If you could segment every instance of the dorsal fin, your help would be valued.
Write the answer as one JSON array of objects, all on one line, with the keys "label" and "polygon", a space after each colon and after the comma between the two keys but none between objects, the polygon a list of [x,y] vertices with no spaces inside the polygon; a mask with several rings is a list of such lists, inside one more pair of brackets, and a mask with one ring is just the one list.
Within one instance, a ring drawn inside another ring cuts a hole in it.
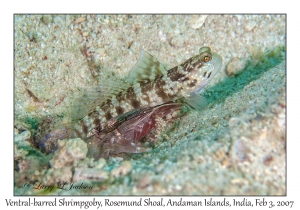
[{"label": "dorsal fin", "polygon": [[155,76],[163,75],[166,73],[166,69],[164,65],[160,63],[157,59],[147,52],[143,50],[138,61],[132,70],[130,71],[129,75],[129,79],[132,81],[140,82],[147,81],[152,81],[157,77]]},{"label": "dorsal fin", "polygon": [[101,95],[102,91],[101,90],[93,89],[83,89],[78,91],[74,92],[74,95],[71,96],[70,104],[69,113],[68,113],[71,118],[72,121],[78,120],[82,118],[88,114],[90,110],[94,109],[96,107],[101,103],[102,99]]},{"label": "dorsal fin", "polygon": [[140,83],[146,81],[153,81],[158,75],[163,75],[167,72],[165,67],[154,57],[147,52],[143,50],[139,60],[133,69],[129,72],[129,78],[119,78],[116,76],[108,76],[110,73],[107,72],[99,82],[99,86],[96,88],[92,88],[78,91],[74,95],[71,100],[69,116],[74,120],[80,119],[87,115],[94,109],[99,106],[106,101],[113,98],[120,93],[126,91],[129,87],[133,86],[136,82]]},{"label": "dorsal fin", "polygon": [[83,89],[79,91],[76,91],[72,97],[71,95],[71,103],[70,110],[69,114],[72,120],[77,120],[82,118],[88,114],[103,103],[109,99],[112,100],[118,94],[127,90],[132,84],[127,82],[124,80],[118,80],[118,83],[117,81],[112,79],[104,82],[101,82],[100,85],[96,88]]}]

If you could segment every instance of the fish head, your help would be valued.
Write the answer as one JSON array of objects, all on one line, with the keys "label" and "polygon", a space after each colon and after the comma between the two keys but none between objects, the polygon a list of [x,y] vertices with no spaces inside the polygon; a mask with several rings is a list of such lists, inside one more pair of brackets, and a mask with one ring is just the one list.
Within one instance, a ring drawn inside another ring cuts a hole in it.
[{"label": "fish head", "polygon": [[185,73],[184,74],[185,76],[181,78],[181,82],[185,83],[184,84],[184,92],[188,94],[194,93],[196,94],[200,91],[206,86],[222,67],[222,59],[217,53],[210,51],[212,50],[208,47],[203,47],[199,50],[199,54],[191,58],[182,64],[181,65],[181,71]]}]

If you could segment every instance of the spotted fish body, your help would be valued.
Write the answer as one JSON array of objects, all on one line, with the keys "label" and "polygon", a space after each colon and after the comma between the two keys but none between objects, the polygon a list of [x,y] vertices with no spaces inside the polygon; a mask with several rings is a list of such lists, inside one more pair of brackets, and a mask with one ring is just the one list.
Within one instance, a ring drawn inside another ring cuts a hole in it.
[{"label": "spotted fish body", "polygon": [[[142,108],[156,106],[167,102],[197,94],[202,89],[206,86],[213,77],[222,67],[222,58],[217,54],[211,51],[210,47],[202,47],[197,55],[192,57],[181,64],[168,70],[155,58],[144,50],[139,60],[126,79],[120,83],[108,82],[100,86],[98,90],[87,94],[82,97],[83,101],[82,107],[89,103],[91,110],[86,116],[71,125],[71,127],[65,128],[68,132],[64,137],[68,138],[73,137],[78,137],[86,139],[98,132],[103,131],[110,119],[128,112]],[[46,137],[42,142],[48,141]]]}]

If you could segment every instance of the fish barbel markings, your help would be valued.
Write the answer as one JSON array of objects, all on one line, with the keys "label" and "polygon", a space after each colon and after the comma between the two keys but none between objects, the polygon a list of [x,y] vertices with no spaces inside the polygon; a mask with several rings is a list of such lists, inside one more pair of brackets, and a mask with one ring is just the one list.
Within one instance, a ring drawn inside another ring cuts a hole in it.
[{"label": "fish barbel markings", "polygon": [[127,112],[144,107],[152,107],[170,101],[196,93],[203,89],[222,67],[222,58],[217,54],[211,51],[210,47],[202,47],[197,55],[192,57],[181,64],[166,71],[162,64],[154,57],[145,51],[143,51],[138,62],[128,75],[131,82],[124,82],[124,84],[112,84],[108,83],[101,86],[101,92],[98,92],[100,100],[99,105],[95,108],[85,117],[73,125],[73,129],[78,137],[85,139],[93,134],[92,129],[100,130],[106,126],[106,122],[112,118]]}]

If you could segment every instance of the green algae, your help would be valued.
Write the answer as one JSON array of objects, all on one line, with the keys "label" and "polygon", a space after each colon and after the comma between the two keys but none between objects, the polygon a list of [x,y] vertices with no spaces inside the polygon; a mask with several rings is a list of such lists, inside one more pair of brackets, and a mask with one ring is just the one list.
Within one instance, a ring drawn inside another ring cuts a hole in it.
[{"label": "green algae", "polygon": [[29,129],[32,130],[37,130],[39,125],[41,121],[41,119],[35,118],[27,117],[24,119],[24,123],[28,124],[30,127]]},{"label": "green algae", "polygon": [[240,91],[247,85],[251,82],[260,78],[263,74],[277,65],[282,62],[286,58],[281,54],[285,53],[285,46],[280,46],[270,50],[263,52],[257,49],[257,53],[253,53],[252,60],[248,61],[246,67],[240,72],[232,77],[228,77],[212,87],[205,89],[203,95],[207,100],[208,104],[215,103],[220,103],[224,101],[228,97]]},{"label": "green algae", "polygon": [[46,157],[46,155],[40,151],[30,146],[18,146],[18,149],[22,149],[28,152],[26,155],[27,156],[42,157]]}]

